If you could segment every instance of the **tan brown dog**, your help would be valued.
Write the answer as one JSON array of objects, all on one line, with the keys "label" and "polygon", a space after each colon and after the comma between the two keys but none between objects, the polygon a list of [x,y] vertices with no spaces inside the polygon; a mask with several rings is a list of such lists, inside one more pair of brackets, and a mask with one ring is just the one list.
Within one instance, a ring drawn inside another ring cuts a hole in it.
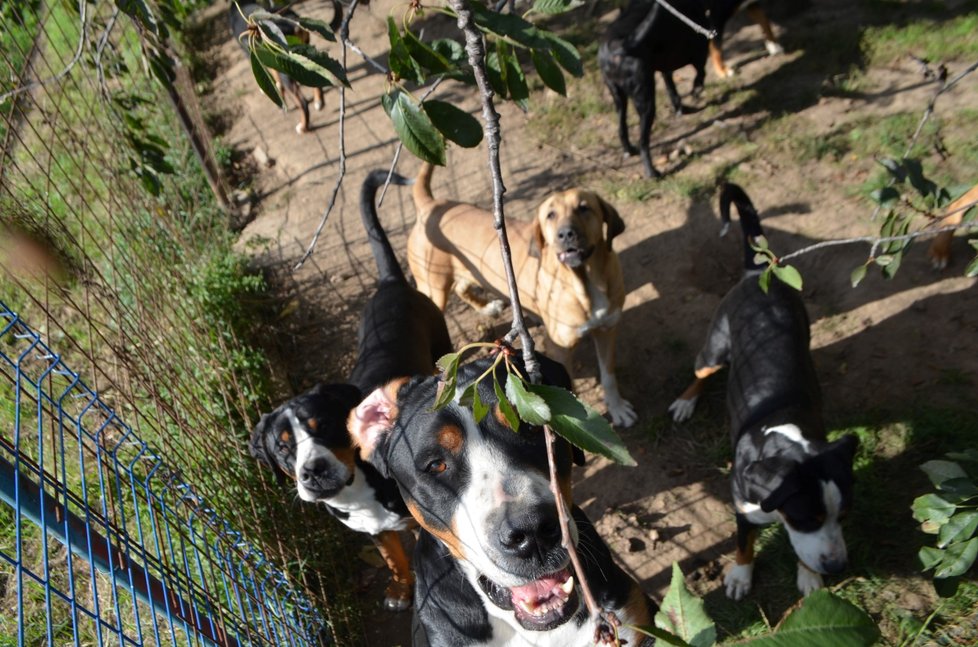
[{"label": "tan brown dog", "polygon": [[[948,206],[946,210],[947,215],[936,224],[941,227],[961,224],[965,213],[978,202],[978,183],[968,191]],[[950,259],[950,246],[955,230],[948,230],[938,234],[931,244],[928,253],[933,265],[937,269],[943,269],[947,266]]]},{"label": "tan brown dog", "polygon": [[[586,334],[594,339],[606,405],[614,425],[628,427],[637,419],[632,405],[621,397],[614,372],[616,332],[625,297],[622,271],[617,254],[612,249],[612,240],[626,228],[617,210],[595,193],[577,188],[552,194],[542,203],[533,222],[507,222],[509,241],[522,307],[542,318],[548,337],[548,354],[569,368],[572,351]],[[496,317],[504,306],[502,300],[488,301],[473,291],[477,286],[502,294],[509,294],[492,213],[473,205],[433,198],[430,187],[433,166],[423,164],[412,190],[418,218],[408,240],[408,261],[419,290],[444,311],[451,290],[482,313]]]}]

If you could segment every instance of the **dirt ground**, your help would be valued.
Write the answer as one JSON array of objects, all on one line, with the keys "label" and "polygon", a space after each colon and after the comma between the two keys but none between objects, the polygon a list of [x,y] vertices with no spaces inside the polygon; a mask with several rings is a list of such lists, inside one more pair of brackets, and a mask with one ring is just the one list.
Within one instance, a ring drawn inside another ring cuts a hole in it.
[{"label": "dirt ground", "polygon": [[[665,408],[690,380],[692,363],[715,305],[740,276],[740,237],[719,238],[715,198],[692,200],[662,189],[639,201],[605,195],[620,210],[628,229],[614,243],[623,265],[627,295],[620,333],[618,375],[622,392],[637,408],[640,422],[622,433],[640,466],[628,469],[594,458],[576,475],[575,496],[627,568],[653,597],[663,595],[672,562],[678,562],[701,594],[717,591],[730,558],[734,525],[728,502],[722,380],[711,387],[696,419],[684,428],[670,423]],[[246,61],[230,37],[211,53],[220,72],[206,101],[229,116],[225,143],[258,159],[256,217],[242,230],[240,246],[268,271],[283,304],[268,335],[279,355],[277,374],[287,391],[296,392],[318,381],[342,380],[352,364],[358,314],[376,276],[357,211],[358,186],[369,170],[389,167],[398,142],[378,100],[386,79],[352,51],[347,52],[352,89],[346,93],[346,180],[313,255],[297,272],[291,269],[311,239],[335,184],[339,169],[338,92],[328,91],[324,111],[312,113],[313,131],[297,136],[295,111],[283,116],[257,89]],[[918,403],[955,406],[973,400],[978,371],[978,316],[974,281],[960,277],[970,249],[960,237],[954,242],[955,263],[942,273],[930,269],[921,244],[912,249],[894,281],[885,281],[873,271],[858,289],[851,288],[848,275],[866,256],[866,246],[837,247],[800,257],[796,264],[805,278],[804,294],[813,323],[813,350],[823,388],[828,422],[897,417]],[[741,141],[773,113],[763,108],[729,110],[707,121],[695,114],[675,118],[661,109],[652,149],[672,178],[692,174],[721,160],[740,166],[774,249],[785,252],[822,240],[874,233],[869,202],[854,191],[873,169],[865,160],[846,166],[795,162],[786,151],[741,162],[742,149],[726,142]],[[844,0],[824,0],[775,24],[788,53],[764,58],[759,29],[738,16],[728,27],[726,49],[738,76],[725,82],[708,70],[707,85],[756,86],[793,102],[794,118],[828,132],[869,116],[923,110],[934,90],[911,60],[867,71],[858,96],[795,100],[805,90],[817,89],[836,69],[816,75],[801,73],[806,52],[792,38],[793,30],[820,20],[843,32],[859,25]],[[561,150],[526,133],[526,117],[512,105],[501,105],[507,217],[527,219],[548,191],[577,184],[598,188],[641,180],[639,159],[622,160],[614,132],[614,112],[606,92],[607,112],[582,128],[606,134],[601,144]],[[491,206],[485,150],[452,149],[447,168],[436,170],[433,193]],[[385,17],[405,7],[390,0],[375,0],[358,10],[351,27],[352,40],[366,53],[383,64],[387,47]],[[485,321],[454,300],[447,314],[455,344],[493,337],[507,330],[509,318]],[[393,245],[401,256],[414,215],[408,190],[392,187],[379,211]],[[405,645],[408,616],[390,617],[377,610],[365,620],[366,645]],[[576,355],[577,389],[586,400],[600,406],[596,361],[588,343]],[[940,99],[939,110],[952,111],[978,103],[978,87],[972,79]],[[364,561],[365,608],[376,608],[385,574]],[[446,83],[439,95],[479,115],[473,92]],[[329,20],[332,6],[322,0],[308,0],[296,8],[302,14]],[[397,170],[412,175],[419,163],[405,150]],[[594,13],[607,23],[616,13],[607,2],[599,2]],[[209,18],[221,26],[226,5],[217,2]],[[443,22],[426,21],[426,36],[446,28]],[[691,72],[678,77],[680,88],[688,87]],[[767,94],[765,105],[776,104],[779,96]],[[531,101],[562,101],[542,94]],[[791,80],[774,86],[772,78]]]}]

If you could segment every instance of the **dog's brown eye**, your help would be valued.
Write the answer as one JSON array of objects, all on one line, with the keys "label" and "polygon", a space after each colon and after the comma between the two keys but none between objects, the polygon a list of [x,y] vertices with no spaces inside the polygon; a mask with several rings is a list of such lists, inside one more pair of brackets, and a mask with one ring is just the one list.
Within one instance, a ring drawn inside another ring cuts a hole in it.
[{"label": "dog's brown eye", "polygon": [[312,430],[316,430],[317,424],[317,422],[315,418],[309,418],[307,421],[307,426]]},{"label": "dog's brown eye", "polygon": [[556,216],[556,212],[552,210],[551,210],[545,216],[547,220],[553,220]]},{"label": "dog's brown eye", "polygon": [[282,431],[279,436],[279,440],[286,443],[290,441],[291,437],[290,433],[286,430],[287,431]]},{"label": "dog's brown eye", "polygon": [[447,468],[447,464],[442,459],[437,459],[432,461],[426,466],[425,470],[427,473],[438,474],[445,472]]},{"label": "dog's brown eye", "polygon": [[577,211],[587,211],[590,209],[590,205],[586,201],[582,201],[577,207]]}]

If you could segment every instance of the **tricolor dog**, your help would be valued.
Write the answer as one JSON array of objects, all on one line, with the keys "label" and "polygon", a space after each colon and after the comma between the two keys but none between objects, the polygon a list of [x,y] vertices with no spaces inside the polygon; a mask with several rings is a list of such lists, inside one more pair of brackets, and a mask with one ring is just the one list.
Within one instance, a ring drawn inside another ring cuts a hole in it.
[{"label": "tricolor dog", "polygon": [[737,525],[736,565],[724,577],[728,597],[739,600],[751,590],[756,528],[774,522],[783,523],[798,558],[797,586],[804,595],[822,586],[822,574],[839,574],[847,565],[847,550],[840,524],[853,502],[853,459],[858,440],[851,434],[829,443],[822,419],[820,390],[809,349],[809,320],[799,292],[773,278],[765,294],[758,281],[763,266],[756,263],[751,243],[763,236],[757,213],[741,187],[727,183],[721,191],[721,214],[726,231],[731,201],[737,206],[745,239],[745,276],[721,301],[710,325],[707,338],[695,361],[696,380],[669,408],[676,422],[690,418],[707,377],[728,365],[727,409],[735,455],[732,474],[732,489]]},{"label": "tricolor dog", "polygon": [[[522,423],[514,430],[506,424],[489,378],[479,383],[479,399],[489,407],[489,413],[477,423],[472,408],[455,401],[440,410],[433,409],[440,386],[438,376],[395,381],[369,395],[350,417],[350,430],[363,456],[384,474],[394,479],[421,531],[413,557],[416,576],[413,645],[485,645],[574,647],[593,644],[595,622],[587,615],[566,549],[562,547],[555,497],[551,489],[544,431]],[[623,625],[648,625],[655,607],[634,581],[615,564],[608,548],[579,508],[574,507],[571,528],[592,591],[601,606],[616,612]],[[572,450],[566,442],[558,441],[555,447],[557,480],[563,497],[570,503]],[[560,364],[540,357],[545,381],[567,388],[570,380]],[[463,387],[488,370],[490,360],[479,360],[459,367],[458,380]],[[620,635],[632,647],[647,644],[642,636],[623,626]],[[505,385],[505,369],[497,367],[497,378]]]},{"label": "tricolor dog", "polygon": [[[547,334],[547,354],[569,368],[573,349],[588,335],[594,340],[606,406],[614,424],[627,427],[637,419],[632,405],[620,396],[615,371],[615,342],[626,293],[619,259],[612,247],[612,240],[624,230],[626,225],[614,207],[593,192],[577,188],[550,194],[539,207],[535,220],[525,222],[517,221],[506,223],[522,308],[541,317]],[[412,191],[418,218],[408,240],[408,261],[420,291],[428,295],[443,310],[452,291],[477,310],[494,317],[503,308],[503,301],[488,301],[474,291],[480,287],[502,295],[509,292],[492,213],[473,205],[433,197],[430,188],[433,166],[425,162],[421,167]]]},{"label": "tricolor dog", "polygon": [[[364,308],[360,327],[358,356],[348,384],[320,385],[263,415],[251,434],[251,454],[264,464],[294,479],[299,496],[303,501],[324,503],[332,514],[353,530],[370,534],[392,571],[392,581],[386,592],[385,607],[394,611],[408,608],[413,580],[408,560],[397,532],[415,526],[395,485],[356,453],[347,430],[347,417],[367,393],[397,376],[434,373],[436,359],[453,349],[442,313],[431,301],[408,284],[378,219],[374,202],[377,188],[384,183],[388,173],[375,170],[364,182],[361,195],[361,214],[380,276],[375,293]],[[395,174],[392,183],[409,184],[408,180]]]}]

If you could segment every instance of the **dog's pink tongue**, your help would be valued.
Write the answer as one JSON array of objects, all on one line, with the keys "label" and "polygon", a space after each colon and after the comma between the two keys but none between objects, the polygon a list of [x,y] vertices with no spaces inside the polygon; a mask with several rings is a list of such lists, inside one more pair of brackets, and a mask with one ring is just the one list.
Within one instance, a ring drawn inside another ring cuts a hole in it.
[{"label": "dog's pink tongue", "polygon": [[554,597],[566,598],[567,593],[562,591],[562,587],[569,578],[569,573],[566,569],[558,573],[540,579],[525,585],[511,588],[512,602],[517,603],[524,602],[534,606],[537,602]]}]

